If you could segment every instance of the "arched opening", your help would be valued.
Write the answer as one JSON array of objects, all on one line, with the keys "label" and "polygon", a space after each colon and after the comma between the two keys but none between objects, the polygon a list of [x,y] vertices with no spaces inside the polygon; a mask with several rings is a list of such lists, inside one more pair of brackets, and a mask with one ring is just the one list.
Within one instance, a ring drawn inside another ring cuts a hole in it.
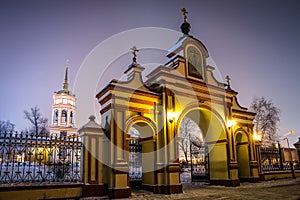
[{"label": "arched opening", "polygon": [[73,111],[70,112],[69,122],[72,124],[73,124]]},{"label": "arched opening", "polygon": [[142,121],[139,121],[134,123],[129,129],[129,133],[127,134],[128,148],[129,156],[128,154],[129,172],[129,180],[131,188],[139,188],[143,185],[154,185],[154,163],[155,165],[154,156],[154,149],[155,147],[153,139],[154,131],[152,127],[147,123]]},{"label": "arched opening", "polygon": [[180,175],[181,182],[200,181],[205,181],[209,180],[208,157],[207,145],[205,143],[203,135],[201,129],[197,123],[187,116],[182,119],[179,130],[180,130],[180,135],[178,143],[179,155],[179,160],[182,170],[181,177]]},{"label": "arched opening", "polygon": [[192,152],[191,158],[189,162],[197,165],[191,165],[196,167],[191,170],[191,179],[195,174],[195,178],[191,181],[208,181],[216,183],[221,182],[228,179],[228,172],[227,149],[227,137],[225,128],[224,123],[219,115],[213,111],[207,108],[195,107],[185,112],[184,111],[178,121],[179,125],[178,131],[180,140],[185,137],[183,130],[179,130],[185,126],[186,121],[191,121],[188,130],[191,134],[197,136],[189,142],[190,146],[195,149],[190,149]]},{"label": "arched opening", "polygon": [[62,110],[61,118],[61,122],[64,123],[68,122],[67,121],[67,111],[66,110]]},{"label": "arched opening", "polygon": [[136,128],[132,127],[131,126],[129,136],[130,134],[129,141],[129,148],[128,146],[129,152],[129,156],[128,160],[129,164],[129,172],[130,186],[133,188],[141,185],[142,183],[142,146],[140,142],[140,134],[138,130]]},{"label": "arched opening", "polygon": [[240,181],[244,181],[249,179],[250,177],[250,173],[249,154],[249,141],[247,135],[243,132],[237,132],[235,139],[236,143],[236,152],[239,169],[238,167],[238,174]]},{"label": "arched opening", "polygon": [[53,116],[53,123],[57,123],[58,121],[58,110],[55,110]]}]

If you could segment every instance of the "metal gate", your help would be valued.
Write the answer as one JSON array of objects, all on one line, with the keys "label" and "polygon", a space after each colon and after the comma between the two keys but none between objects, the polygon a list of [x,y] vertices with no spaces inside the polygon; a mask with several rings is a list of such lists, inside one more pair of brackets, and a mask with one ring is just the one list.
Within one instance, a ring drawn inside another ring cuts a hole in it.
[{"label": "metal gate", "polygon": [[132,188],[139,187],[142,183],[142,146],[139,141],[138,138],[133,138],[129,140],[129,176],[130,184]]},{"label": "metal gate", "polygon": [[196,144],[195,142],[191,142],[190,148],[191,166],[191,176],[192,182],[209,181],[209,159],[208,148],[206,145],[202,144]]}]

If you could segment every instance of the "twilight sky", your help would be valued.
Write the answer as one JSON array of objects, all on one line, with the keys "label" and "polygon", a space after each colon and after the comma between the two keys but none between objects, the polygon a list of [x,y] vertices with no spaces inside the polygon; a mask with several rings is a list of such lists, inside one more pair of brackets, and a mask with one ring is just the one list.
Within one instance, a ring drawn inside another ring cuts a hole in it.
[{"label": "twilight sky", "polygon": [[[296,0],[277,1],[273,0],[214,0],[204,1],[200,0],[180,1],[92,1],[62,0],[40,1],[28,1],[0,0],[0,86],[1,90],[0,107],[0,120],[9,120],[17,125],[17,130],[21,130],[30,125],[24,118],[24,110],[37,105],[41,108],[42,115],[50,119],[53,92],[61,89],[64,77],[66,59],[70,58],[70,89],[72,87],[79,68],[88,54],[100,43],[115,34],[135,28],[146,27],[160,27],[178,31],[182,21],[181,8],[186,7],[188,11],[188,21],[192,27],[190,34],[202,41],[206,46],[210,54],[222,76],[229,74],[232,79],[231,84],[233,89],[239,92],[238,99],[242,106],[248,107],[254,96],[264,96],[269,99],[273,99],[274,104],[281,109],[280,135],[292,129],[296,130],[294,135],[290,137],[290,143],[295,143],[300,135],[300,105],[299,77],[300,71],[300,2]],[[131,62],[130,54],[128,53],[115,63],[120,70],[109,72],[106,79],[118,78]],[[150,52],[155,58],[153,62],[165,62],[164,53]],[[146,57],[147,51],[140,52],[140,63],[148,63],[152,60]],[[99,91],[102,86],[106,85],[107,80],[97,83]]]}]

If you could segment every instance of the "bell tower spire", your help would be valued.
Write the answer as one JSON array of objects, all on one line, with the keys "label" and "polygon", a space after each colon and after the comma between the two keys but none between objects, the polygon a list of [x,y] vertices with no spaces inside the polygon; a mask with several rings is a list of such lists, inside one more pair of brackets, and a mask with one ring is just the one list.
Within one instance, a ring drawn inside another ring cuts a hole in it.
[{"label": "bell tower spire", "polygon": [[68,94],[69,92],[68,85],[69,87],[68,80],[68,73],[69,63],[69,59],[67,59],[66,62],[66,69],[64,82],[63,87],[64,92]]},{"label": "bell tower spire", "polygon": [[64,138],[70,135],[77,134],[76,121],[76,105],[75,107],[76,100],[75,96],[69,89],[68,77],[69,63],[69,59],[67,59],[66,62],[65,76],[63,84],[63,89],[58,91],[54,93],[53,97],[52,112],[52,118],[50,128],[50,134],[53,135]]}]

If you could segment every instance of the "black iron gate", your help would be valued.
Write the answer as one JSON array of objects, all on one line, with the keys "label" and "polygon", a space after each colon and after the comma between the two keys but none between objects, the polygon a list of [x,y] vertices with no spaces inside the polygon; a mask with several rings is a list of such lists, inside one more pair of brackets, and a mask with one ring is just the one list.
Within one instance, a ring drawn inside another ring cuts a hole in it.
[{"label": "black iron gate", "polygon": [[209,181],[209,159],[208,148],[206,145],[202,144],[198,144],[194,142],[191,142],[190,148],[191,168],[191,176],[192,182]]},{"label": "black iron gate", "polygon": [[135,138],[129,140],[129,178],[131,187],[134,188],[139,187],[142,183],[142,146],[137,138]]}]

